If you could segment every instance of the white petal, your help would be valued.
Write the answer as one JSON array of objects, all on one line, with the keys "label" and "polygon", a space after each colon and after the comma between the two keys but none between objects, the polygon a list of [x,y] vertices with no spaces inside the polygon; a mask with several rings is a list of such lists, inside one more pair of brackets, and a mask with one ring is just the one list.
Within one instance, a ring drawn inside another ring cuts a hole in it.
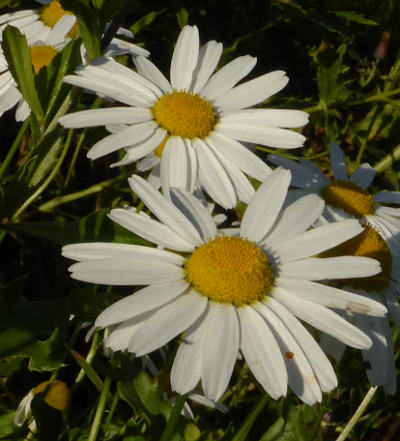
[{"label": "white petal", "polygon": [[292,128],[304,126],[308,121],[308,114],[299,110],[277,109],[249,109],[245,110],[239,110],[221,117],[220,122],[220,127],[230,126],[249,126],[249,129],[253,127],[257,128],[266,126],[272,128],[284,127],[287,128]]},{"label": "white petal", "polygon": [[297,261],[285,263],[280,270],[280,277],[290,277],[308,280],[318,280],[341,279],[363,277],[368,277],[379,273],[381,269],[379,262],[373,259],[365,257],[343,256],[338,257],[326,258],[307,258]]},{"label": "white petal", "polygon": [[184,273],[182,268],[170,263],[159,261],[149,258],[137,257],[139,258],[115,258],[83,261],[71,265],[69,269],[72,272],[71,277],[75,279],[92,283],[121,286],[126,285],[143,285],[157,283],[164,283],[179,280],[184,278]]},{"label": "white petal", "polygon": [[200,317],[187,331],[184,339],[180,345],[176,354],[171,371],[171,389],[181,394],[186,394],[195,388],[201,377],[201,362],[203,353],[206,349],[204,346],[205,335],[207,330],[206,324],[207,318]]},{"label": "white petal", "polygon": [[0,97],[0,112],[4,112],[8,110],[14,106],[21,99],[21,95],[19,91],[14,87],[10,86],[6,93],[3,93]]},{"label": "white petal", "polygon": [[215,41],[210,41],[203,45],[200,49],[198,57],[197,65],[193,72],[192,81],[190,88],[194,94],[198,93],[203,87],[206,83],[217,66],[222,53],[223,45]]},{"label": "white petal", "polygon": [[275,399],[286,395],[288,377],[284,361],[278,345],[270,329],[260,315],[249,306],[246,305],[238,308],[241,334],[240,348],[247,363],[254,376],[271,397]]},{"label": "white petal", "polygon": [[188,294],[186,294],[169,303],[163,307],[146,320],[134,334],[129,343],[129,350],[139,356],[149,353],[159,348],[184,331],[203,314],[207,306],[208,301],[207,297],[199,295],[193,291]]},{"label": "white petal", "polygon": [[168,92],[172,92],[172,88],[169,82],[161,72],[151,61],[146,58],[140,56],[134,58],[134,62],[136,67],[139,74],[145,77],[152,82],[164,92],[164,93]]},{"label": "white petal", "polygon": [[[327,308],[304,299],[298,299],[295,292],[288,292],[283,289],[277,287],[272,290],[272,295],[276,300],[284,305],[294,314],[303,321],[328,334],[333,336],[348,345],[357,348],[370,348],[372,343],[370,338],[364,333],[341,317],[337,314]],[[266,304],[269,302],[267,298]]]},{"label": "white petal", "polygon": [[374,201],[376,202],[383,203],[387,203],[400,204],[400,192],[390,191],[382,191],[384,192],[380,192],[375,195],[374,196]]},{"label": "white petal", "polygon": [[335,179],[339,180],[348,181],[348,176],[344,156],[342,151],[338,144],[332,142],[330,145],[330,153],[331,165]]},{"label": "white petal", "polygon": [[62,255],[67,258],[73,259],[78,261],[115,258],[122,257],[122,258],[137,257],[151,258],[180,265],[184,264],[184,258],[177,254],[165,250],[132,244],[108,243],[96,242],[98,243],[80,243],[67,245],[62,248]]},{"label": "white petal", "polygon": [[237,198],[247,204],[251,199],[254,195],[255,191],[253,186],[250,183],[247,178],[242,172],[235,164],[231,163],[230,158],[221,153],[218,149],[218,147],[213,144],[210,138],[207,139],[207,144],[212,151],[223,166],[230,180],[237,195]]},{"label": "white petal", "polygon": [[329,184],[330,180],[324,176],[320,170],[309,169],[308,165],[312,163],[308,161],[304,161],[300,163],[278,156],[272,155],[268,155],[268,160],[274,164],[290,170],[292,173],[292,177],[291,186],[318,192],[324,186]]},{"label": "white petal", "polygon": [[240,236],[257,242],[262,240],[268,233],[275,221],[280,211],[286,196],[288,187],[290,183],[291,175],[289,171],[281,169],[275,169],[266,179],[250,202],[243,217],[240,229]]},{"label": "white petal", "polygon": [[373,167],[372,167],[367,163],[363,163],[365,164],[361,164],[360,168],[358,169],[351,175],[349,180],[357,185],[363,189],[367,189],[370,185],[374,179],[376,172]]},{"label": "white petal", "polygon": [[196,151],[198,160],[198,174],[201,182],[207,192],[215,201],[226,209],[233,208],[236,204],[236,197],[234,189],[230,180],[223,166],[210,149],[206,143],[199,139],[193,140],[193,145]]},{"label": "white petal", "polygon": [[257,61],[256,58],[249,56],[242,56],[233,60],[211,76],[204,88],[200,90],[200,95],[205,97],[210,100],[218,97],[222,95],[232,88],[238,82],[250,72],[254,67]]},{"label": "white petal", "polygon": [[98,126],[103,126],[113,124],[131,124],[153,120],[152,112],[147,108],[114,107],[108,108],[87,110],[81,111],[66,115],[58,119],[58,122],[67,128],[78,128]]},{"label": "white petal", "polygon": [[199,34],[196,26],[185,26],[182,30],[178,38],[173,54],[171,62],[170,74],[171,84],[173,89],[180,90],[186,89],[188,92],[192,79],[192,75],[197,63],[199,50]]},{"label": "white petal", "polygon": [[[130,164],[139,160],[145,156],[152,153],[161,143],[165,137],[165,130],[161,128],[156,128],[152,135],[144,141],[132,146],[126,147],[126,154],[123,159],[117,162],[110,165],[111,169],[112,168],[125,165]],[[139,164],[137,164],[137,168],[139,169]]]},{"label": "white petal", "polygon": [[269,297],[266,303],[267,307],[273,311],[283,322],[290,331],[299,344],[311,365],[323,391],[327,392],[333,390],[337,385],[337,380],[336,375],[330,362],[318,344],[307,330],[293,314],[288,309],[278,302],[273,297]]},{"label": "white petal", "polygon": [[339,222],[332,223],[309,230],[295,237],[280,244],[275,245],[274,250],[279,256],[280,262],[285,262],[292,261],[315,255],[334,247],[359,234],[363,231],[361,224],[355,219],[350,219]]},{"label": "white petal", "polygon": [[192,165],[192,159],[190,152],[191,146],[187,146],[183,138],[179,136],[170,136],[164,148],[161,159],[160,168],[160,174],[162,187],[164,195],[168,195],[170,187],[173,187],[185,189],[191,192],[193,190],[196,177],[196,169]]},{"label": "white petal", "polygon": [[174,282],[159,284],[154,284],[144,288],[118,301],[104,310],[96,319],[95,326],[104,328],[127,320],[160,307],[168,303],[172,300],[181,295],[189,287],[186,281],[182,279]]},{"label": "white petal", "polygon": [[27,102],[23,99],[21,99],[18,104],[15,115],[15,118],[17,122],[21,122],[26,120],[30,114],[31,110]]},{"label": "white petal", "polygon": [[289,80],[284,71],[273,71],[237,86],[224,94],[219,96],[214,102],[214,105],[223,109],[240,109],[255,105],[264,101],[284,88]]},{"label": "white petal", "polygon": [[179,189],[173,189],[171,192],[171,198],[174,204],[190,221],[197,229],[203,241],[214,238],[217,234],[217,230],[215,222],[206,209],[199,200],[187,191]]},{"label": "white petal", "polygon": [[151,154],[141,160],[137,163],[137,167],[138,171],[142,172],[150,170],[157,167],[159,171],[160,162],[160,158],[157,155],[153,154]]},{"label": "white petal", "polygon": [[129,320],[122,323],[112,330],[110,335],[105,339],[105,346],[110,349],[114,351],[127,350],[130,339],[134,333],[138,330],[144,320],[148,318],[152,313],[150,312],[134,318]]},{"label": "white petal", "polygon": [[32,389],[20,402],[16,411],[14,418],[14,424],[20,427],[23,425],[31,413],[31,403],[34,397],[34,394]]},{"label": "white petal", "polygon": [[[117,38],[113,38],[110,44],[104,54],[104,56],[109,57],[115,57],[119,55],[125,54],[129,54],[134,55],[133,60],[138,56],[148,57],[151,53],[145,49],[130,42]],[[117,34],[124,35],[118,31]]]},{"label": "white petal", "polygon": [[109,135],[98,142],[91,148],[87,154],[88,158],[93,160],[132,144],[136,144],[144,141],[152,135],[156,127],[155,123],[151,121],[135,124],[124,129],[116,133]]},{"label": "white petal", "polygon": [[179,251],[191,251],[195,248],[193,244],[183,239],[180,234],[177,233],[167,226],[144,215],[139,215],[131,210],[123,209],[113,209],[109,215],[110,219],[111,219],[127,229],[144,238],[163,247]]},{"label": "white petal", "polygon": [[47,46],[51,46],[55,47],[56,46],[64,41],[68,33],[76,22],[76,16],[69,14],[64,14],[57,22],[52,28],[45,42]]},{"label": "white petal", "polygon": [[227,136],[235,138],[236,140],[258,144],[278,148],[285,148],[289,149],[303,146],[305,140],[304,136],[296,132],[280,128],[273,128],[265,126],[252,125],[248,124],[233,124],[219,123],[215,129],[217,132]]},{"label": "white petal", "polygon": [[128,181],[133,191],[137,194],[156,217],[178,234],[185,240],[195,245],[199,245],[201,241],[199,234],[195,228],[185,216],[169,201],[157,191],[146,181],[142,178],[134,174]]},{"label": "white petal", "polygon": [[274,247],[282,242],[288,241],[306,231],[322,214],[324,207],[324,201],[318,196],[313,194],[309,194],[298,199],[283,210],[276,223],[262,244],[268,247]]},{"label": "white petal", "polygon": [[357,313],[383,317],[387,312],[386,308],[382,303],[362,295],[358,295],[354,293],[344,290],[309,281],[297,279],[286,279],[279,277],[279,285],[287,291],[295,293],[295,295],[309,301],[331,308],[341,309]]},{"label": "white petal", "polygon": [[233,305],[214,302],[209,302],[209,310],[207,314],[207,332],[204,343],[204,351],[202,355],[202,383],[206,398],[214,400],[218,400],[225,391],[229,383],[238,354],[239,344],[239,324],[236,309]]},{"label": "white petal", "polygon": [[231,138],[227,137],[213,131],[208,138],[213,144],[218,149],[234,164],[247,174],[263,182],[272,170],[267,165],[267,164],[258,157],[247,148],[237,141]]},{"label": "white petal", "polygon": [[284,359],[288,376],[288,384],[300,399],[307,404],[311,405],[322,400],[322,393],[317,379],[311,367],[300,346],[279,318],[268,308],[260,302],[256,302],[253,307],[262,315],[269,325],[283,354],[291,353],[291,357],[284,356]]}]

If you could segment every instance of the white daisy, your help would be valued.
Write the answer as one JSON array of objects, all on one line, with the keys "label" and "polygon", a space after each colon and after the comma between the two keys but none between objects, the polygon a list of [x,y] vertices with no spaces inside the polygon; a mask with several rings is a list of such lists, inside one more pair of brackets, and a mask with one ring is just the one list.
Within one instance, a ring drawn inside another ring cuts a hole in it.
[{"label": "white daisy", "polygon": [[[363,225],[364,232],[333,249],[326,252],[324,256],[348,255],[372,257],[380,262],[382,271],[375,276],[362,279],[345,280],[339,285],[344,289],[380,302],[385,305],[396,324],[400,328],[400,307],[398,301],[400,286],[398,279],[400,268],[400,260],[398,255],[391,250],[390,243],[385,241],[377,230],[368,224]],[[393,345],[390,326],[389,317],[369,317],[355,313],[344,312],[344,314],[369,336],[373,342],[372,347],[362,351],[363,358],[371,364],[366,371],[369,382],[373,385],[383,386],[386,393],[394,395],[396,391],[396,371]],[[344,347],[331,339],[324,337],[322,341],[323,346],[339,361],[344,351]]]},{"label": "white daisy", "polygon": [[75,76],[66,76],[65,81],[122,103],[126,106],[77,112],[60,118],[59,122],[67,128],[78,128],[105,125],[117,126],[117,131],[101,140],[90,149],[88,156],[92,160],[121,149],[127,150],[124,159],[114,165],[130,164],[144,158],[139,167],[152,168],[160,164],[161,187],[167,196],[169,187],[184,188],[192,193],[197,176],[209,195],[223,207],[228,208],[235,206],[238,198],[247,203],[255,192],[244,173],[263,181],[271,169],[240,142],[246,142],[281,148],[293,148],[302,146],[305,138],[298,133],[281,128],[300,127],[307,123],[308,115],[298,110],[254,109],[248,108],[264,101],[282,89],[289,81],[283,71],[274,71],[234,87],[255,67],[256,59],[249,56],[238,57],[213,74],[222,53],[222,44],[211,40],[199,49],[199,36],[197,27],[185,26],[180,34],[172,57],[169,82],[152,62],[142,57],[135,58],[137,73],[110,60],[102,58],[85,67],[78,69]]},{"label": "white daisy", "polygon": [[[79,30],[76,18],[71,12],[64,10],[59,0],[35,0],[42,5],[39,9],[30,9],[7,13],[0,15],[0,33],[8,24],[16,27],[26,35],[28,42],[41,40],[46,41],[52,29],[61,19],[69,16],[70,22],[67,38],[74,39],[79,36]],[[141,47],[114,37],[105,55],[108,56],[115,56],[122,53],[129,53],[136,55],[148,56],[149,52]],[[120,28],[118,33],[132,38],[133,34],[126,29]]]},{"label": "white daisy", "polygon": [[149,285],[106,309],[96,320],[97,327],[116,326],[105,343],[114,350],[128,350],[138,356],[149,354],[185,331],[184,339],[177,352],[171,372],[171,388],[182,395],[194,389],[200,380],[207,399],[218,400],[228,385],[239,350],[243,355],[255,377],[273,398],[286,395],[288,384],[306,404],[321,401],[322,391],[328,391],[336,386],[337,380],[331,365],[319,346],[298,318],[354,347],[367,349],[372,344],[369,337],[328,308],[346,309],[382,317],[387,309],[378,302],[315,282],[346,277],[365,277],[381,271],[378,262],[370,258],[352,257],[317,258],[312,257],[361,232],[361,225],[353,219],[308,230],[323,211],[323,202],[314,195],[305,197],[282,210],[290,180],[290,172],[279,168],[269,175],[251,200],[241,222],[239,234],[229,236],[218,231],[212,218],[202,204],[186,190],[172,189],[170,202],[141,177],[133,176],[129,181],[132,188],[159,221],[143,213],[138,214],[135,208],[113,209],[109,217],[126,228],[165,249],[113,243],[92,243],[68,245],[63,248],[63,256],[79,261],[70,267],[73,278],[87,282],[111,285]]},{"label": "white daisy", "polygon": [[[70,20],[68,16],[65,16],[54,26],[48,34],[45,40],[30,40],[30,45],[33,70],[36,76],[44,66],[48,66],[59,52],[63,49],[68,42],[66,36],[70,27]],[[19,91],[16,83],[8,67],[6,59],[0,45],[0,116],[6,111],[10,109],[18,103],[15,117],[17,121],[24,121],[30,114],[30,110],[29,106]]]},{"label": "white daisy", "polygon": [[[322,198],[326,202],[322,222],[333,222],[344,219],[357,218],[365,230],[357,237],[327,253],[327,255],[355,255],[372,257],[380,261],[382,272],[376,276],[356,281],[342,281],[343,288],[374,299],[386,305],[392,318],[400,329],[400,306],[398,301],[400,289],[399,279],[400,269],[400,209],[386,206],[390,204],[400,204],[400,193],[386,191],[373,194],[367,191],[375,176],[376,172],[369,164],[365,163],[349,177],[347,172],[343,154],[338,144],[332,143],[330,147],[331,163],[334,177],[331,181],[314,165],[309,161],[300,159],[299,163],[271,155],[269,157],[270,161],[292,171],[292,185],[298,188],[297,195],[314,194]],[[394,394],[396,389],[396,379],[391,332],[388,317],[368,317],[355,314],[353,319],[358,326],[371,337],[374,343],[372,347],[363,351],[364,359],[370,362],[370,367],[366,372],[371,385],[383,385],[387,393]],[[325,339],[325,347],[332,345],[335,349],[331,351],[340,359],[342,351],[331,339]]]}]

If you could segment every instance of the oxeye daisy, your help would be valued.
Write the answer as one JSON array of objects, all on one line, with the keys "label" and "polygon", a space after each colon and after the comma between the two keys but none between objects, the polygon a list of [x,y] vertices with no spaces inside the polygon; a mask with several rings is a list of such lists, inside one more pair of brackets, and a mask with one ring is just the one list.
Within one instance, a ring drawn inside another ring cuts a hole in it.
[{"label": "oxeye daisy", "polygon": [[[35,0],[42,5],[39,9],[30,9],[7,13],[0,15],[0,32],[8,25],[11,25],[18,28],[21,32],[25,34],[28,42],[41,40],[45,42],[53,28],[57,25],[60,20],[68,18],[70,24],[66,37],[73,40],[79,36],[79,28],[75,17],[70,11],[64,10],[59,0]],[[110,56],[115,56],[121,53],[129,53],[136,55],[149,56],[148,51],[136,45],[114,37],[105,55]],[[129,37],[133,37],[132,33],[126,29],[120,28],[118,33]]]},{"label": "oxeye daisy", "polygon": [[373,194],[367,190],[377,173],[369,164],[365,163],[351,175],[347,173],[345,161],[342,150],[336,143],[331,143],[330,148],[331,165],[334,177],[331,181],[313,164],[307,160],[301,159],[297,162],[269,154],[269,160],[279,166],[289,169],[292,173],[292,186],[297,188],[296,192],[298,195],[315,194],[322,198],[325,202],[323,217],[329,222],[350,218],[356,218],[363,224],[367,223],[377,230],[382,237],[391,244],[391,248],[400,254],[400,209],[388,205],[400,205],[400,192],[384,191]]},{"label": "oxeye daisy", "polygon": [[193,390],[200,380],[207,399],[218,400],[227,387],[240,350],[255,377],[273,398],[286,395],[288,384],[305,403],[321,401],[322,391],[330,391],[337,383],[335,373],[324,353],[300,320],[337,338],[348,345],[358,348],[369,348],[372,339],[329,308],[345,309],[375,316],[384,316],[386,309],[381,303],[317,282],[345,278],[367,277],[380,272],[379,262],[370,258],[353,256],[321,258],[315,256],[360,233],[363,229],[356,220],[347,220],[309,230],[323,211],[323,201],[314,195],[303,197],[283,210],[290,180],[290,172],[279,168],[269,175],[251,200],[237,230],[219,231],[207,210],[192,194],[183,189],[171,189],[171,201],[163,196],[141,177],[133,176],[129,181],[131,187],[158,220],[143,213],[138,214],[135,208],[113,209],[109,215],[112,220],[164,249],[116,243],[87,243],[64,246],[63,256],[79,261],[70,267],[71,276],[78,280],[105,285],[149,285],[105,309],[96,320],[96,326],[103,328],[114,326],[106,342],[113,350],[127,350],[138,356],[146,355],[166,344],[181,333],[185,334],[176,354],[171,373],[171,388],[182,395]]},{"label": "oxeye daisy", "polygon": [[197,179],[212,198],[226,209],[235,206],[238,198],[245,202],[250,200],[255,191],[244,174],[263,181],[271,169],[241,142],[284,148],[302,147],[305,138],[300,134],[284,128],[300,127],[307,123],[308,115],[302,111],[282,109],[249,109],[280,91],[287,84],[288,79],[283,71],[275,71],[236,86],[255,67],[256,59],[250,56],[238,57],[214,73],[222,54],[222,44],[211,40],[199,48],[199,34],[196,26],[185,26],[180,33],[172,57],[169,81],[150,60],[140,57],[135,58],[137,73],[110,60],[99,59],[88,66],[78,69],[75,76],[66,76],[65,81],[122,103],[123,107],[81,111],[60,118],[59,122],[66,127],[73,128],[107,125],[117,126],[118,130],[95,144],[88,152],[89,159],[96,159],[120,149],[126,149],[126,157],[113,165],[124,165],[143,160],[149,169],[159,165],[161,184],[164,194],[168,195],[169,187],[183,188],[192,192]]},{"label": "oxeye daisy", "polygon": [[[65,47],[68,42],[66,37],[70,24],[69,18],[65,17],[58,22],[47,36],[46,40],[42,41],[38,41],[31,40],[30,45],[33,72],[36,76],[41,70],[41,69],[49,65],[61,50]],[[22,96],[17,87],[17,85],[8,67],[6,59],[0,45],[0,116],[6,111],[10,109],[18,103],[15,117],[17,121],[23,121],[30,115],[30,109],[27,103]]]},{"label": "oxeye daisy", "polygon": [[[400,268],[399,255],[391,249],[390,243],[386,242],[378,231],[369,224],[365,224],[361,233],[357,236],[322,254],[328,257],[343,255],[364,256],[374,258],[380,262],[382,271],[375,276],[359,279],[336,281],[344,289],[375,300],[386,306],[396,325],[400,328],[400,307],[398,301],[400,287],[398,279]],[[373,385],[383,386],[386,393],[394,395],[396,391],[396,372],[394,352],[390,326],[389,317],[373,317],[355,313],[345,314],[372,339],[373,343],[371,348],[362,350],[363,359],[371,364],[366,371],[369,382]],[[329,352],[329,345],[333,343],[335,349],[333,353],[337,359],[340,359],[344,349],[343,345],[338,345],[325,337],[323,343]]]}]

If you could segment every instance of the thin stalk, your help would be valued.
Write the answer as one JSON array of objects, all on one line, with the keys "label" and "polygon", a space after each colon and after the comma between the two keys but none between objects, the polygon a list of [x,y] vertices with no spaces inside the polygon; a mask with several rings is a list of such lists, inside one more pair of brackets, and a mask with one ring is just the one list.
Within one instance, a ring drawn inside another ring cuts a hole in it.
[{"label": "thin stalk", "polygon": [[377,390],[377,386],[371,386],[358,408],[352,417],[336,440],[337,441],[344,441],[348,436],[360,418]]},{"label": "thin stalk", "polygon": [[9,165],[15,154],[17,152],[20,145],[22,139],[29,125],[30,121],[30,117],[25,120],[25,121],[21,127],[6,157],[0,167],[0,182],[1,182]]},{"label": "thin stalk", "polygon": [[161,441],[170,441],[172,438],[174,433],[182,411],[186,400],[186,395],[178,395],[168,421],[165,429],[160,440]]},{"label": "thin stalk", "polygon": [[392,165],[394,161],[400,160],[400,145],[397,145],[392,151],[392,152],[387,155],[381,160],[374,165],[374,169],[378,172],[382,172]]},{"label": "thin stalk", "polygon": [[73,131],[74,130],[70,129],[65,143],[64,148],[55,166],[50,174],[40,187],[30,196],[16,212],[12,217],[11,221],[16,222],[22,214],[34,200],[38,198],[40,195],[48,186],[52,181],[58,172],[66,156],[68,150],[71,143]]},{"label": "thin stalk", "polygon": [[51,210],[59,206],[94,194],[99,192],[108,187],[121,180],[126,179],[126,176],[120,176],[122,175],[116,177],[102,182],[94,185],[86,189],[77,192],[62,196],[58,196],[55,198],[39,206],[39,211],[46,212]]},{"label": "thin stalk", "polygon": [[112,380],[112,376],[117,358],[115,357],[111,360],[111,364],[108,369],[101,394],[99,400],[94,419],[89,436],[88,441],[96,441],[100,428],[101,423],[105,408],[106,403]]},{"label": "thin stalk", "polygon": [[132,6],[130,0],[125,0],[124,4],[121,7],[117,13],[114,17],[111,23],[105,33],[101,41],[101,52],[104,53],[107,49],[118,30],[123,23],[125,18]]},{"label": "thin stalk", "polygon": [[377,117],[379,113],[378,110],[382,107],[379,105],[374,105],[373,107],[371,120],[370,121],[368,125],[366,133],[362,140],[360,148],[358,152],[356,160],[356,164],[357,168],[360,166],[363,155],[369,138],[370,133],[375,123]]},{"label": "thin stalk", "polygon": [[235,435],[232,439],[232,441],[244,441],[249,438],[247,436],[254,424],[257,418],[260,414],[269,400],[269,394],[264,394],[259,401],[255,404],[251,410]]},{"label": "thin stalk", "polygon": [[[100,341],[100,333],[97,329],[94,333],[91,346],[87,356],[85,360],[90,365],[98,349]],[[72,394],[83,379],[85,375],[85,370],[81,369],[75,381],[74,385],[72,389]]]}]

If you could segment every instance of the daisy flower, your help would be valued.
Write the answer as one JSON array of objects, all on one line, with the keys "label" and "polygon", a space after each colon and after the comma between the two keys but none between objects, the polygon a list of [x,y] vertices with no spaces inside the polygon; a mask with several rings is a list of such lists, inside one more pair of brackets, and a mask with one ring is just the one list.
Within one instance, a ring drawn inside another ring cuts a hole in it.
[{"label": "daisy flower", "polygon": [[[25,9],[0,15],[0,32],[8,25],[11,25],[18,28],[26,37],[28,41],[45,41],[53,29],[62,18],[69,17],[70,21],[67,38],[74,39],[79,36],[79,31],[78,24],[74,15],[69,11],[64,10],[59,0],[35,0],[42,5],[39,9]],[[119,54],[128,52],[137,55],[148,56],[149,52],[141,47],[114,37],[106,54],[108,56],[115,56]],[[118,33],[129,37],[133,37],[132,33],[126,29],[120,28]]]},{"label": "daisy flower", "polygon": [[[31,40],[29,45],[31,50],[32,65],[35,76],[39,73],[42,68],[49,65],[60,51],[68,44],[68,40],[66,36],[70,27],[70,20],[68,16],[60,20],[51,30],[44,41],[40,40]],[[19,91],[16,83],[8,67],[6,59],[0,45],[0,116],[6,111],[18,104],[15,117],[17,121],[24,121],[30,114],[30,110],[29,106]]]},{"label": "daisy flower", "polygon": [[[14,419],[14,423],[18,426],[22,426],[29,418],[31,414],[31,403],[35,396],[39,394],[45,393],[44,400],[51,407],[65,413],[68,407],[70,399],[70,391],[67,385],[63,382],[59,380],[54,380],[51,384],[47,381],[41,383],[30,391],[21,401],[18,406]],[[32,432],[36,432],[37,427],[34,419],[29,423],[29,428]]]},{"label": "daisy flower", "polygon": [[96,159],[120,149],[126,149],[125,159],[113,165],[126,165],[143,159],[150,169],[160,164],[160,176],[162,189],[167,196],[169,187],[183,188],[192,193],[197,176],[211,198],[227,209],[235,206],[238,198],[247,203],[254,194],[254,190],[244,173],[263,182],[271,169],[247,148],[242,142],[289,149],[302,146],[305,139],[301,134],[283,128],[300,127],[307,123],[308,115],[302,111],[281,109],[249,109],[280,91],[287,84],[288,79],[283,71],[274,71],[236,86],[255,66],[257,59],[250,56],[238,57],[214,73],[222,53],[222,44],[211,40],[199,49],[199,34],[196,26],[185,26],[180,33],[172,57],[169,81],[150,60],[140,57],[135,58],[137,73],[110,60],[102,58],[87,66],[78,69],[75,76],[67,76],[63,81],[89,90],[125,105],[120,107],[83,111],[64,116],[58,120],[64,127],[73,128],[107,125],[117,126],[118,130],[95,144],[88,152],[89,159]]},{"label": "daisy flower", "polygon": [[[387,205],[400,204],[400,193],[385,191],[373,194],[367,190],[375,177],[376,171],[366,162],[350,176],[347,172],[343,152],[337,144],[331,143],[330,148],[331,163],[334,177],[331,181],[311,162],[304,160],[296,162],[270,155],[271,162],[290,170],[293,176],[292,185],[298,188],[297,195],[314,194],[325,200],[325,208],[321,222],[333,222],[344,219],[355,218],[363,225],[363,233],[325,254],[329,256],[342,255],[369,256],[378,259],[383,271],[374,277],[349,281],[342,281],[341,286],[345,289],[376,300],[387,306],[390,314],[400,330],[400,307],[398,301],[400,289],[399,281],[400,259],[400,210]],[[354,314],[352,319],[363,331],[369,335],[374,343],[372,347],[362,352],[365,360],[369,361],[371,367],[366,372],[371,385],[383,385],[387,393],[394,394],[396,389],[396,375],[394,362],[393,347],[388,317],[370,317]],[[338,346],[330,339],[324,339],[327,347],[334,346],[333,352],[339,360],[344,349],[343,345]]]},{"label": "daisy flower", "polygon": [[127,350],[140,357],[160,348],[185,331],[174,361],[171,374],[171,386],[174,391],[184,394],[194,389],[200,380],[206,397],[215,401],[219,399],[227,387],[240,350],[255,377],[274,399],[286,394],[288,384],[304,402],[311,404],[322,399],[322,391],[333,390],[337,382],[332,366],[301,320],[356,348],[370,348],[371,339],[329,308],[344,309],[379,316],[385,315],[386,308],[379,302],[318,283],[323,280],[374,275],[380,271],[378,261],[369,258],[351,256],[327,258],[312,257],[360,233],[362,229],[357,220],[347,220],[309,230],[324,210],[322,200],[311,194],[282,209],[290,181],[290,172],[278,168],[268,176],[249,203],[236,235],[219,231],[207,210],[192,194],[183,189],[171,189],[171,201],[163,196],[141,177],[133,176],[129,181],[131,188],[149,208],[158,221],[143,213],[138,214],[135,208],[113,209],[109,217],[120,225],[165,249],[113,243],[84,243],[65,246],[62,252],[64,256],[79,261],[70,267],[72,278],[87,282],[110,285],[149,285],[112,305],[101,313],[94,324],[100,328],[115,326],[105,343],[114,350]]}]

